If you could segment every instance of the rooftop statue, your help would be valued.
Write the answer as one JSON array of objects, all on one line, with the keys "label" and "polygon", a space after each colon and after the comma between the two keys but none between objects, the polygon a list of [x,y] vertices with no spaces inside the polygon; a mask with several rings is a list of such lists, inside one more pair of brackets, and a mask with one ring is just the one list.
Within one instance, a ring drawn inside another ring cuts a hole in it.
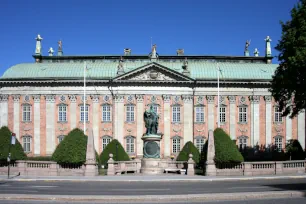
[{"label": "rooftop statue", "polygon": [[36,45],[35,54],[37,55],[41,55],[41,47],[42,49],[41,43],[42,39],[43,39],[40,35],[39,33],[35,39],[36,39]]},{"label": "rooftop statue", "polygon": [[157,134],[158,128],[158,122],[159,118],[158,114],[154,111],[153,106],[151,105],[149,110],[146,110],[144,114],[145,127],[147,128],[146,133],[146,135],[155,134]]},{"label": "rooftop statue", "polygon": [[62,50],[62,41],[60,39],[58,42],[58,49],[61,50]]},{"label": "rooftop statue", "polygon": [[245,46],[245,51],[248,51],[248,47],[250,46],[251,40],[249,42],[247,39]]}]

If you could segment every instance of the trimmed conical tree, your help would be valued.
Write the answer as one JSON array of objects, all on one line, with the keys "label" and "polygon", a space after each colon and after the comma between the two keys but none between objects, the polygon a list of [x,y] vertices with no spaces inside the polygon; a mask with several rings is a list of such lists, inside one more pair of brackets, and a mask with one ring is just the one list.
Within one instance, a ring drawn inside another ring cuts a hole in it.
[{"label": "trimmed conical tree", "polygon": [[[100,163],[106,167],[107,167],[107,163],[109,159],[109,154],[112,153],[113,155],[113,159],[116,161],[129,161],[130,159],[128,155],[124,149],[119,141],[115,139],[113,139],[104,149],[100,156]],[[118,149],[116,150],[116,145]]]},{"label": "trimmed conical tree", "polygon": [[72,164],[81,165],[85,163],[86,159],[87,138],[83,131],[77,128],[71,131],[65,138],[57,147],[52,156],[52,160],[53,160],[60,164]]},{"label": "trimmed conical tree", "polygon": [[189,159],[189,154],[192,154],[193,155],[193,159],[196,163],[197,164],[198,164],[200,159],[200,155],[199,151],[194,145],[191,141],[190,141],[186,143],[183,148],[180,152],[176,160],[179,161],[188,161]]},{"label": "trimmed conical tree", "polygon": [[239,163],[244,161],[243,157],[240,152],[239,152],[237,147],[234,142],[230,139],[229,135],[222,129],[221,128],[217,128],[214,132],[215,148],[215,162],[218,163]]},{"label": "trimmed conical tree", "polygon": [[[7,161],[8,154],[9,152],[9,147],[11,143],[11,131],[5,126],[3,126],[0,130],[0,161]],[[10,151],[11,153],[11,161],[13,162],[17,160],[23,160],[27,158],[26,154],[25,154],[22,146],[16,138],[16,142],[15,145],[11,145]]]},{"label": "trimmed conical tree", "polygon": [[300,144],[299,141],[295,139],[290,139],[292,140],[289,140],[286,146],[286,156],[288,159],[295,160],[304,160],[305,158],[303,149]]}]

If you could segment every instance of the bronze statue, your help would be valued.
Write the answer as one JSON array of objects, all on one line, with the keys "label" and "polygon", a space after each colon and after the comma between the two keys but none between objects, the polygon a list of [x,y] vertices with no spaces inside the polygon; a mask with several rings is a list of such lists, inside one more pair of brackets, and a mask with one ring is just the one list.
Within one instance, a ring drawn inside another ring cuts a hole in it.
[{"label": "bronze statue", "polygon": [[157,134],[158,128],[158,122],[159,118],[158,114],[154,111],[153,106],[151,105],[149,110],[146,110],[144,114],[145,127],[147,128],[146,133],[148,135],[153,134]]}]

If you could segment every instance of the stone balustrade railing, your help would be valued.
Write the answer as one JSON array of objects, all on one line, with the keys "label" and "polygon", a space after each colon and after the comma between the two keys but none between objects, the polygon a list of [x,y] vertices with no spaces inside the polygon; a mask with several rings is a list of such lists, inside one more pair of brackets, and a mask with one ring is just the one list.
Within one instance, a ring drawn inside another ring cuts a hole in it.
[{"label": "stone balustrade railing", "polygon": [[[25,176],[83,176],[85,172],[85,167],[84,165],[80,166],[76,165],[60,165],[55,162],[51,161],[38,161],[22,160],[18,160],[10,165],[10,173],[12,176],[17,174],[20,173],[20,175]],[[8,163],[1,163],[0,168],[0,175],[6,175],[8,170]]]},{"label": "stone balustrade railing", "polygon": [[216,175],[228,176],[239,175],[251,176],[258,175],[277,175],[300,174],[305,174],[306,172],[306,160],[300,160],[296,161],[292,161],[262,162],[245,162],[238,164],[216,164]]}]

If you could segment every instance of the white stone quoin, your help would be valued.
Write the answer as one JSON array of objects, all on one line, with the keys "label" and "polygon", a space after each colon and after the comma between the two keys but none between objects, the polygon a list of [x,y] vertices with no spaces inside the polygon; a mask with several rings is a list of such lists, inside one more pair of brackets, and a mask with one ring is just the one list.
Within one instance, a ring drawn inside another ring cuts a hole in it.
[{"label": "white stone quoin", "polygon": [[289,116],[290,115],[286,116],[286,141],[290,140],[291,138],[292,140],[292,118],[291,120]]},{"label": "white stone quoin", "polygon": [[260,131],[259,126],[259,119],[260,121],[259,112],[259,106],[260,96],[251,96],[251,117],[252,122],[251,129],[251,144],[252,146],[256,145],[260,145],[259,140],[260,139],[259,132]]},{"label": "white stone quoin", "polygon": [[170,114],[171,114],[170,105],[170,95],[163,95],[164,107],[164,134],[163,138],[164,142],[164,157],[170,157],[171,152],[170,149],[171,149],[170,144],[170,138],[171,128],[170,130],[171,125]]},{"label": "white stone quoin", "polygon": [[236,96],[229,96],[228,99],[229,97],[230,107],[230,122],[229,120],[230,126],[230,135],[232,140],[235,140],[236,138]]},{"label": "white stone quoin", "polygon": [[186,143],[189,141],[193,142],[193,103],[192,96],[190,95],[184,95],[182,96],[184,103],[184,111],[183,115],[184,127],[184,143]]},{"label": "white stone quoin", "polygon": [[142,138],[144,131],[144,127],[143,129],[144,123],[143,113],[144,109],[143,101],[144,99],[144,95],[136,95],[137,103],[137,118],[136,116],[137,122],[137,133],[136,138],[137,146],[136,144],[137,150],[137,157],[139,158],[143,157],[143,142],[141,138]]},{"label": "white stone quoin", "polygon": [[93,116],[92,122],[93,120],[92,124],[93,128],[92,127],[92,132],[94,139],[94,141],[97,141],[94,143],[95,149],[98,153],[99,151],[99,145],[98,141],[99,137],[99,123],[101,120],[101,116],[99,119],[99,96],[97,95],[93,95],[92,98],[93,103],[92,118]]},{"label": "white stone quoin", "polygon": [[266,102],[265,107],[266,121],[265,125],[266,123],[266,146],[272,144],[272,114],[272,106],[271,101],[272,97],[270,96],[265,96],[265,100]]},{"label": "white stone quoin", "polygon": [[215,107],[214,100],[214,96],[207,96],[208,106],[208,129],[210,130],[214,130],[215,128],[214,112]]},{"label": "white stone quoin", "polygon": [[1,104],[1,127],[3,126],[7,126],[8,124],[8,95],[2,95]]},{"label": "white stone quoin", "polygon": [[20,142],[20,123],[19,125],[20,121],[20,95],[15,95],[13,96],[14,104],[14,132],[16,135],[16,140],[17,138]]},{"label": "white stone quoin", "polygon": [[303,111],[299,113],[298,118],[298,139],[303,149],[305,149],[305,110],[303,110]]},{"label": "white stone quoin", "polygon": [[[40,136],[40,95],[35,95],[33,96],[34,102],[34,155],[40,155],[40,149],[41,145]],[[54,116],[54,113],[53,114]],[[53,128],[54,130],[54,127]]]},{"label": "white stone quoin", "polygon": [[124,119],[124,114],[123,114],[125,110],[124,109],[124,96],[122,95],[116,95],[115,98],[115,119],[114,117],[115,125],[115,139],[116,139],[122,144],[124,144],[123,137],[124,139],[124,123],[125,117]]},{"label": "white stone quoin", "polygon": [[55,96],[53,95],[46,95],[46,135],[46,153],[47,155],[51,155],[55,149],[55,119],[54,115],[55,111]]}]

